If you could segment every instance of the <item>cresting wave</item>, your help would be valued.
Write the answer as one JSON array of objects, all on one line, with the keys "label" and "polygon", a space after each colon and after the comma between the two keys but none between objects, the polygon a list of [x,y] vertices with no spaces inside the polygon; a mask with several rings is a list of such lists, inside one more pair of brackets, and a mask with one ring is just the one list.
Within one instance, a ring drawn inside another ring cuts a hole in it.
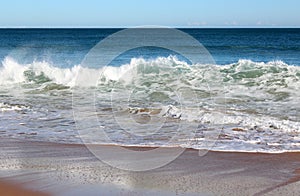
[{"label": "cresting wave", "polygon": [[[235,63],[224,65],[200,65],[202,64],[188,65],[186,62],[180,61],[174,56],[170,56],[168,57],[159,57],[155,59],[146,60],[142,58],[133,58],[129,64],[125,64],[118,67],[113,67],[99,68],[98,70],[82,67],[79,65],[75,65],[71,68],[59,68],[46,61],[40,62],[33,62],[29,64],[23,64],[19,63],[9,56],[5,58],[0,66],[0,86],[6,85],[28,83],[36,83],[40,84],[50,82],[71,87],[77,86],[88,86],[89,82],[99,78],[99,74],[102,73],[109,80],[118,80],[125,74],[129,72],[133,74],[154,74],[164,73],[163,71],[164,67],[172,67],[177,70],[179,74],[190,74],[195,77],[204,77],[203,73],[206,73],[206,77],[210,77],[212,79],[217,72],[222,74],[222,82],[230,84],[238,84],[251,87],[252,86],[259,86],[263,88],[265,86],[277,86],[283,88],[299,88],[300,72],[300,66],[289,65],[281,61],[261,62],[254,62],[250,60],[246,60],[242,59]],[[82,74],[86,76],[85,79],[86,84],[77,82],[76,81],[78,74]],[[89,85],[95,86],[94,82]],[[135,77],[132,74],[130,79]]]},{"label": "cresting wave", "polygon": [[[149,100],[163,103],[165,106],[174,105],[174,89],[183,91],[191,102],[191,104],[196,96],[199,101],[208,102],[213,99],[213,103],[210,105],[204,103],[199,105],[204,109],[208,111],[212,109],[212,104],[217,105],[226,105],[226,110],[233,113],[240,112],[251,114],[260,115],[267,114],[268,116],[299,122],[299,107],[300,87],[300,66],[288,65],[281,61],[263,62],[255,62],[248,60],[240,60],[236,63],[225,65],[202,65],[200,64],[190,65],[185,62],[179,61],[175,56],[159,57],[155,59],[146,60],[142,58],[133,58],[130,63],[116,67],[108,66],[97,70],[88,68],[84,68],[79,65],[69,68],[59,68],[54,66],[47,62],[34,62],[30,64],[20,64],[10,57],[7,56],[0,67],[0,88],[13,88],[17,85],[31,90],[33,89],[40,93],[46,93],[50,91],[64,90],[70,87],[93,87],[97,85],[103,94],[114,90],[118,91],[122,94],[126,88],[137,89],[147,95],[141,96],[141,100]],[[186,119],[197,120],[206,116],[200,117],[198,113],[188,112],[190,117],[186,117]],[[81,77],[77,80],[79,73]]]},{"label": "cresting wave", "polygon": [[56,67],[47,62],[33,62],[30,64],[21,64],[17,62],[12,58],[6,57],[2,62],[2,66],[0,66],[0,85],[7,85],[27,83],[40,83],[40,84],[49,82],[53,82],[58,84],[62,84],[68,86],[73,86],[76,76],[81,68],[79,66],[75,66],[70,69],[64,69]]},{"label": "cresting wave", "polygon": [[[30,126],[34,114],[38,119],[35,123],[40,124],[40,119],[45,120],[44,124],[52,128],[50,132],[56,129],[59,133],[59,141],[64,137],[60,130],[65,130],[66,124],[73,127],[69,94],[64,94],[63,92],[79,88],[85,98],[97,85],[96,109],[104,123],[111,120],[111,110],[120,116],[120,120],[126,120],[126,116],[134,119],[141,124],[148,123],[150,117],[155,117],[159,122],[164,118],[174,121],[182,121],[188,124],[195,123],[200,126],[196,131],[209,133],[215,130],[220,131],[219,138],[213,150],[240,151],[278,152],[300,150],[300,118],[299,114],[300,108],[299,100],[300,94],[300,66],[289,65],[281,61],[263,62],[255,62],[248,60],[239,60],[238,62],[226,65],[204,65],[200,64],[190,65],[179,60],[174,56],[153,59],[133,58],[130,63],[116,67],[108,66],[97,70],[83,67],[76,65],[71,68],[59,68],[48,62],[33,62],[29,64],[20,64],[10,57],[6,57],[0,66],[0,91],[5,92],[5,96],[0,99],[0,112],[8,114],[8,122],[11,118],[9,112],[15,112],[21,115],[25,113],[29,120],[24,123]],[[190,138],[182,133],[182,137],[174,144],[197,149],[206,148],[201,145],[202,137]],[[121,145],[150,145],[163,144],[164,140],[159,141],[148,139],[144,141],[139,140],[134,143],[125,143],[131,140],[125,137],[124,141],[116,132],[116,140],[121,142]],[[36,89],[33,99],[21,100],[20,95],[9,92],[17,86],[17,93],[22,89],[31,92]],[[175,89],[184,94],[185,107],[181,107],[181,103],[176,97]],[[130,104],[121,102],[129,99],[123,94],[130,91]],[[110,104],[112,92],[115,103],[115,108]],[[165,132],[162,137],[168,138],[172,132],[170,127],[170,133]],[[45,105],[44,94],[51,95],[46,97],[50,105]],[[65,141],[70,141],[72,136],[66,134]],[[89,138],[91,143],[98,143],[93,138]],[[25,127],[22,117],[19,124]],[[15,118],[10,125],[16,125]],[[119,129],[112,124],[112,130]],[[110,125],[103,123],[104,128]],[[63,119],[62,114],[68,115]],[[15,126],[11,130],[18,130]],[[78,81],[79,73],[81,77]]]}]

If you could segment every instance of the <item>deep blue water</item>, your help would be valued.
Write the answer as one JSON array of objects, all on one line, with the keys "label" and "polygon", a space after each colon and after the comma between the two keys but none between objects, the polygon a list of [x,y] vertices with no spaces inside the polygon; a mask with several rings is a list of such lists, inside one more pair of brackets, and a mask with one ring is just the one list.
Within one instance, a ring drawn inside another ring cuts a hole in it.
[{"label": "deep blue water", "polygon": [[[264,62],[280,60],[288,64],[295,65],[300,65],[300,29],[277,29],[179,29],[192,36],[205,46],[207,50],[211,53],[214,59],[217,64],[225,64],[234,63],[241,59],[246,59],[258,62]],[[0,29],[0,60],[2,61],[5,57],[9,56],[21,63],[31,63],[33,60],[53,62],[57,67],[71,67],[80,63],[91,48],[100,41],[106,37],[122,29]],[[133,57],[142,57],[146,58],[160,56],[167,56],[168,52],[161,51],[151,48],[143,48],[123,56],[123,59],[119,60],[121,64],[127,61]]]}]

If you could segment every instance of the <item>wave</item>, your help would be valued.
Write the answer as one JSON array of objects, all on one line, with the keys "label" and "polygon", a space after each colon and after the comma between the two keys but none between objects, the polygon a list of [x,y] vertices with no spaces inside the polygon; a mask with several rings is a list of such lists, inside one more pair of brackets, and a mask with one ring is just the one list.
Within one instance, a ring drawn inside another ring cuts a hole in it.
[{"label": "wave", "polygon": [[30,106],[23,104],[12,104],[5,102],[0,102],[0,111],[3,112],[10,111],[14,111],[21,112],[30,110],[31,108]]},{"label": "wave", "polygon": [[[175,55],[167,57],[160,57],[153,59],[133,58],[130,63],[122,65],[119,67],[109,66],[97,69],[87,68],[80,65],[76,65],[71,68],[62,68],[56,67],[48,62],[33,62],[30,64],[20,64],[10,57],[6,57],[0,67],[0,88],[13,89],[17,85],[23,88],[29,89],[34,93],[43,93],[81,87],[97,87],[100,92],[105,93],[114,91],[115,98],[122,97],[127,90],[144,92],[136,95],[139,101],[148,100],[152,102],[158,102],[168,105],[176,105],[176,101],[178,96],[174,91],[178,91],[182,93],[186,102],[193,104],[195,96],[199,101],[203,100],[204,104],[209,102],[220,105],[225,104],[234,110],[237,110],[249,113],[267,113],[277,116],[282,116],[282,118],[298,121],[299,117],[297,111],[299,107],[300,88],[300,66],[289,65],[281,61],[261,62],[254,62],[250,60],[239,60],[238,62],[226,65],[209,65],[199,64],[189,65],[188,63],[178,60]],[[207,106],[208,110],[212,106]]]},{"label": "wave", "polygon": [[[0,66],[0,86],[13,84],[36,83],[34,84],[55,83],[71,87],[78,86],[84,86],[95,85],[94,81],[98,79],[102,72],[102,79],[108,81],[127,80],[128,83],[132,79],[144,74],[153,75],[164,75],[169,77],[176,77],[185,74],[189,76],[190,81],[200,79],[213,80],[215,74],[222,77],[222,83],[238,83],[242,85],[250,86],[275,85],[283,87],[293,87],[300,79],[300,66],[289,65],[281,61],[261,62],[254,62],[250,60],[242,59],[235,63],[224,65],[208,65],[196,64],[191,66],[185,62],[178,60],[175,55],[168,57],[160,57],[148,60],[141,58],[133,58],[129,64],[125,64],[118,67],[109,66],[104,68],[94,69],[82,67],[81,65],[75,65],[71,68],[62,68],[56,67],[49,62],[44,61],[40,62],[35,61],[29,64],[21,64],[10,57],[6,57],[2,62],[2,66]],[[80,81],[76,81],[79,74],[82,75]],[[170,76],[170,72],[175,75]]]},{"label": "wave", "polygon": [[[59,140],[69,141],[76,138],[60,131],[66,129],[66,124],[71,130],[73,125],[73,116],[71,103],[72,97],[84,111],[90,97],[95,105],[97,114],[104,127],[114,130],[121,128],[111,121],[113,112],[120,123],[124,123],[124,129],[128,128],[126,122],[134,119],[142,128],[134,131],[142,131],[149,132],[156,127],[148,125],[152,118],[162,122],[166,120],[167,124],[165,132],[161,132],[163,138],[156,141],[156,137],[143,140],[132,140],[139,145],[152,143],[157,144],[164,143],[163,137],[169,137],[173,130],[172,123],[180,122],[188,126],[196,126],[200,136],[190,139],[185,134],[185,129],[182,133],[182,138],[175,144],[182,145],[188,143],[188,147],[199,149],[206,147],[201,145],[201,132],[213,137],[216,131],[220,131],[219,137],[214,150],[235,150],[273,152],[299,150],[300,94],[300,67],[287,64],[281,61],[259,62],[243,59],[231,64],[223,65],[189,64],[179,60],[174,56],[152,59],[134,58],[128,63],[118,67],[110,66],[97,69],[87,68],[77,64],[70,68],[60,68],[47,61],[39,62],[35,61],[29,64],[22,64],[7,56],[0,66],[0,111],[3,115],[3,125],[7,130],[24,129],[16,126],[38,126],[43,125],[46,131],[38,132],[37,136],[44,134],[47,140],[51,134]],[[116,131],[113,135],[122,145],[126,145],[129,141],[126,136],[124,140],[120,139],[120,132]],[[90,143],[97,142],[94,137],[90,137]],[[34,93],[25,94],[20,89]],[[37,122],[32,122],[32,118],[38,118]],[[54,128],[59,134],[52,133]],[[68,92],[73,90],[73,94]]]},{"label": "wave", "polygon": [[76,65],[71,68],[60,68],[56,67],[45,61],[41,62],[37,62],[35,61],[29,64],[21,64],[16,61],[10,57],[6,57],[2,62],[2,68],[0,65],[0,85],[22,84],[27,83],[35,83],[40,84],[49,82],[53,82],[58,84],[62,84],[68,86],[73,86],[76,76],[81,68],[81,67]]}]

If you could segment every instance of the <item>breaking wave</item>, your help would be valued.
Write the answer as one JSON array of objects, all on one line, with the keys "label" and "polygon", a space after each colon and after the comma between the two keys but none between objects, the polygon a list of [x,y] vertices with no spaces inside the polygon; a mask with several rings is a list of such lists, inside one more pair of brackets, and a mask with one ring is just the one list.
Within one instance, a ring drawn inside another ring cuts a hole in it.
[{"label": "breaking wave", "polygon": [[[300,72],[300,67],[287,64],[281,61],[261,62],[254,62],[250,60],[246,60],[242,59],[235,63],[224,65],[199,65],[201,64],[190,65],[185,62],[178,60],[175,55],[167,57],[160,57],[148,60],[141,58],[133,58],[129,64],[125,64],[118,67],[108,66],[97,70],[83,67],[79,65],[75,65],[71,68],[59,68],[46,61],[40,62],[35,61],[29,64],[21,64],[9,57],[5,58],[0,66],[0,86],[6,85],[30,83],[42,84],[51,82],[71,87],[77,86],[88,86],[89,81],[99,78],[101,72],[105,80],[115,81],[121,78],[125,81],[124,75],[128,76],[127,81],[135,78],[138,74],[149,75],[154,74],[163,75],[167,77],[176,77],[183,74],[189,75],[191,84],[195,80],[200,79],[214,79],[215,73],[222,77],[222,82],[229,84],[237,84],[243,86],[252,87],[254,86],[262,88],[273,86],[288,89],[294,89],[299,88]],[[82,74],[87,84],[76,82],[77,74]],[[164,72],[166,67],[172,67],[173,71],[171,76]],[[128,75],[129,71],[132,75]],[[95,85],[93,82],[91,85]]]}]

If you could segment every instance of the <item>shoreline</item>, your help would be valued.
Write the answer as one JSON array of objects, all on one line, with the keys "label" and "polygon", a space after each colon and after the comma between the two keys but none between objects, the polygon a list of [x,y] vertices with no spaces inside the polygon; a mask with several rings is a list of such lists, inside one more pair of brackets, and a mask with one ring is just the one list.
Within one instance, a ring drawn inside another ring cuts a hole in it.
[{"label": "shoreline", "polygon": [[[13,182],[25,184],[27,188],[37,191],[43,192],[53,195],[69,195],[78,191],[77,195],[86,194],[106,193],[119,194],[134,194],[138,195],[146,193],[168,195],[176,194],[199,195],[262,195],[295,194],[300,192],[300,153],[296,152],[288,152],[276,154],[266,153],[255,153],[210,151],[202,157],[198,155],[198,150],[191,149],[187,149],[176,159],[163,167],[143,172],[137,172],[122,170],[112,167],[100,161],[82,144],[61,144],[49,142],[40,142],[6,138],[0,137],[0,152],[1,156],[0,165],[0,182]],[[113,146],[102,146],[108,154],[114,154]],[[131,147],[126,147],[133,150],[144,150],[147,148]],[[144,160],[139,160],[142,164]]]},{"label": "shoreline", "polygon": [[157,148],[165,148],[169,149],[176,148],[180,148],[186,150],[204,151],[226,153],[237,153],[256,154],[274,154],[295,153],[299,153],[300,155],[300,150],[295,150],[283,151],[285,150],[279,151],[256,151],[236,150],[228,150],[208,149],[200,149],[189,147],[184,147],[179,145],[175,146],[169,146],[143,145],[136,145],[116,144],[112,143],[102,144],[91,143],[87,144],[79,143],[56,142],[52,141],[34,140],[27,140],[23,138],[13,138],[0,136],[0,140],[2,139],[6,139],[10,140],[10,139],[18,141],[23,141],[35,143],[42,143],[52,145],[61,145],[76,146],[80,146],[84,147],[88,146],[109,147],[121,147],[131,149],[135,149],[133,148],[140,149],[149,149],[149,150]]}]

